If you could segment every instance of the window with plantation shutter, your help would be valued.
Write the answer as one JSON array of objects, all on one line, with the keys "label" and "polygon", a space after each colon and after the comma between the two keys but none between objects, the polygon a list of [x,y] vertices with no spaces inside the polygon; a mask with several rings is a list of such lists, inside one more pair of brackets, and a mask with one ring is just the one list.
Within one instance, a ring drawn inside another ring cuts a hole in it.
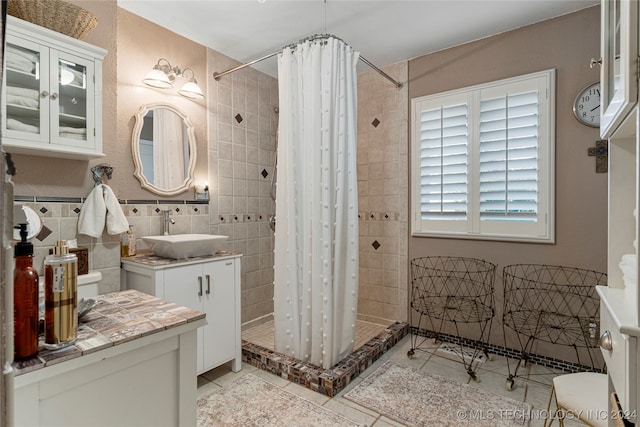
[{"label": "window with plantation shutter", "polygon": [[412,99],[412,235],[548,242],[554,242],[553,197],[553,147],[554,87],[555,70],[541,72],[420,98]]}]

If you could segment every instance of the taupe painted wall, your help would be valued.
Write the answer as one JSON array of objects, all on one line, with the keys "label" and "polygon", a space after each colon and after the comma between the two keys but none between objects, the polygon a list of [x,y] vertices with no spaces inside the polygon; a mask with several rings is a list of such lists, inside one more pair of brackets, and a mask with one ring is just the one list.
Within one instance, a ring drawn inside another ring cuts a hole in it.
[{"label": "taupe painted wall", "polygon": [[[195,177],[197,182],[208,180],[208,165],[207,100],[192,100],[178,95],[177,91],[187,81],[182,78],[177,78],[172,89],[158,89],[147,86],[142,81],[147,74],[160,58],[165,58],[174,66],[178,66],[182,69],[189,67],[193,70],[203,93],[207,94],[207,49],[203,46],[144,19],[123,9],[117,8],[118,90],[117,99],[116,144],[109,144],[117,163],[118,167],[114,182],[118,189],[117,196],[122,199],[162,199],[162,197],[140,187],[139,181],[133,177],[134,167],[131,151],[131,139],[134,122],[134,115],[142,104],[165,103],[174,106],[189,116],[196,130],[197,158]],[[194,191],[191,189],[168,199],[194,200]]]},{"label": "taupe painted wall", "polygon": [[556,68],[556,200],[556,244],[539,244],[415,237],[409,237],[409,259],[425,256],[445,255],[483,258],[497,264],[499,273],[496,278],[496,304],[498,308],[492,342],[502,343],[501,313],[502,295],[501,267],[514,263],[538,263],[570,266],[606,272],[607,260],[607,174],[595,174],[595,158],[587,156],[587,151],[599,137],[598,130],[579,124],[572,114],[573,101],[581,88],[599,80],[599,68],[589,68],[590,58],[599,58],[600,7],[593,7],[578,12],[414,59],[409,62],[409,99],[417,97],[552,68]]}]

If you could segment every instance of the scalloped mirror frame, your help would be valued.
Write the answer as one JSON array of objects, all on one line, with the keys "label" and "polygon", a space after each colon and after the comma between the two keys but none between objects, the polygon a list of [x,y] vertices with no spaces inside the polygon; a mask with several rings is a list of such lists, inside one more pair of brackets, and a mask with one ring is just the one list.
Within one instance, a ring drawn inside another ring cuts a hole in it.
[{"label": "scalloped mirror frame", "polygon": [[[161,103],[143,104],[134,116],[135,122],[132,133],[131,147],[134,164],[134,175],[140,182],[142,188],[152,192],[161,196],[173,196],[187,191],[194,180],[194,174],[196,163],[196,156],[197,151],[195,133],[195,128],[189,117],[184,113],[172,105]],[[139,147],[141,131],[144,124],[144,118],[149,111],[159,108],[164,108],[170,110],[180,116],[187,127],[188,132],[190,156],[187,173],[185,180],[181,186],[171,189],[162,189],[149,182],[143,173],[143,167]]]}]

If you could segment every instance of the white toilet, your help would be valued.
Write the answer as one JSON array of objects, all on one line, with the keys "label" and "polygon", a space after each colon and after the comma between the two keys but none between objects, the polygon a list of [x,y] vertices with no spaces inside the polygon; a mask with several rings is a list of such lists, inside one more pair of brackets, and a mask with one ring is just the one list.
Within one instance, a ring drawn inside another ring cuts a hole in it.
[{"label": "white toilet", "polygon": [[85,298],[95,298],[98,294],[98,284],[102,278],[102,273],[99,271],[91,271],[86,274],[78,275],[77,280],[77,294],[78,300]]}]

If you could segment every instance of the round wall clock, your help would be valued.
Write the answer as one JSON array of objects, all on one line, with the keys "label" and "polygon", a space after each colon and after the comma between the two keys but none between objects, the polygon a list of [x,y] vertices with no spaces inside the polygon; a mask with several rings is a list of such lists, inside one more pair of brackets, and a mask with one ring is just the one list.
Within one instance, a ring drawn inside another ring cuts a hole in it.
[{"label": "round wall clock", "polygon": [[574,102],[573,109],[574,114],[578,121],[588,126],[595,127],[600,127],[600,107],[601,103],[600,96],[600,82],[596,82],[586,87],[579,92]]}]

